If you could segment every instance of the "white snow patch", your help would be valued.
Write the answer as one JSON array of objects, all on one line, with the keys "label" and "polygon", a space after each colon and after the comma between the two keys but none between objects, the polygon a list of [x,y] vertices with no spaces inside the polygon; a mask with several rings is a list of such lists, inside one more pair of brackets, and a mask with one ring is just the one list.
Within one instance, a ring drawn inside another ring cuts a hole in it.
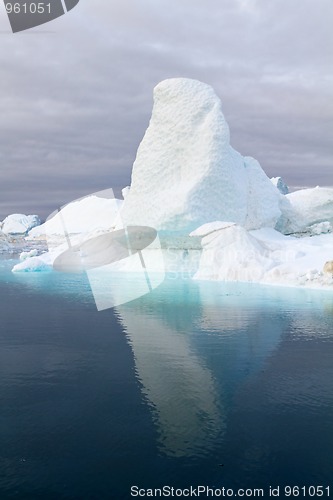
[{"label": "white snow patch", "polygon": [[127,196],[130,190],[130,186],[127,186],[123,188],[122,190],[122,194],[124,201]]},{"label": "white snow patch", "polygon": [[61,215],[57,212],[42,225],[33,229],[29,233],[29,238],[31,239],[49,236],[62,236],[66,233],[70,234],[89,233],[95,231],[101,231],[110,230],[115,225],[115,221],[123,200],[103,198],[93,195],[70,203],[61,209]]},{"label": "white snow patch", "polygon": [[203,237],[202,242],[203,250],[198,270],[194,279],[252,282],[257,282],[269,284],[328,288],[333,290],[333,278],[322,273],[325,263],[333,258],[333,234],[325,234],[312,237],[296,238],[284,235],[270,228],[266,228],[254,231],[247,231],[242,227],[233,225],[218,230]]},{"label": "white snow patch", "polygon": [[33,249],[29,251],[25,251],[20,254],[20,261],[23,261],[27,259],[32,257],[36,257],[38,255],[38,251],[37,249]]},{"label": "white snow patch", "polygon": [[278,230],[286,234],[307,232],[311,231],[310,227],[324,222],[327,225],[321,227],[327,233],[328,224],[333,225],[333,188],[317,187],[296,191],[285,196],[288,203],[282,206],[282,215],[276,226]]},{"label": "white snow patch", "polygon": [[322,222],[309,226],[308,231],[311,236],[315,235],[324,234],[328,233],[333,232],[333,226],[330,222],[326,221],[327,222]]}]

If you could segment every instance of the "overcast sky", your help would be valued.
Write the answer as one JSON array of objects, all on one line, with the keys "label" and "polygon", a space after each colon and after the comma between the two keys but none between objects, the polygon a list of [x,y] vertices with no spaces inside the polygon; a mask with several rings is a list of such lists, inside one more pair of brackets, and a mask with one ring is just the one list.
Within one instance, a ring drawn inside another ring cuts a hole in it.
[{"label": "overcast sky", "polygon": [[333,1],[327,0],[81,0],[77,7],[64,16],[33,30],[12,35],[3,3],[0,4],[0,170],[0,219],[12,212],[37,213],[44,217],[59,206],[76,198],[111,186],[117,190],[130,183],[131,167],[151,114],[153,88],[162,79],[181,76],[198,79],[212,85],[222,101],[223,110],[230,127],[232,146],[243,154],[256,157],[269,177],[282,175],[289,185],[298,186],[333,185],[333,36]]}]

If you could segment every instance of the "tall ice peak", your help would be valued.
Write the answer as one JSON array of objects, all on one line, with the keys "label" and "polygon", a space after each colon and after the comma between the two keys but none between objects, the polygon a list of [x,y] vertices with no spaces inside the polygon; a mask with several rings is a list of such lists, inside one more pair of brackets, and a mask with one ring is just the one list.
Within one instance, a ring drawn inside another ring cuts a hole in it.
[{"label": "tall ice peak", "polygon": [[184,78],[176,78],[163,81],[154,88],[154,104],[149,126],[139,147],[133,167],[131,185],[120,214],[124,223],[150,226],[160,231],[182,234],[186,235],[203,224],[217,220],[234,222],[248,229],[253,229],[265,226],[274,226],[280,215],[280,194],[263,171],[257,161],[250,158],[244,158],[230,146],[229,128],[222,112],[221,102],[210,85],[198,81]]}]

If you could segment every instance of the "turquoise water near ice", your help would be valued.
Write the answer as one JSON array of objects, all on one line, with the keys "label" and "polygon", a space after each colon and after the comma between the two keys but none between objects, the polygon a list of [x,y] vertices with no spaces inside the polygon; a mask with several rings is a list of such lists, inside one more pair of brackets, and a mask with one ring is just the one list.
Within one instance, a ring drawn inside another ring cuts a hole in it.
[{"label": "turquoise water near ice", "polygon": [[[117,308],[97,312],[86,276],[51,272],[14,274],[10,271],[15,261],[2,259],[0,263],[0,395],[0,499],[130,499],[130,487],[153,488],[168,485],[181,488],[202,484],[217,488],[264,488],[267,499],[269,486],[298,485],[330,486],[333,495],[333,293],[241,284],[201,282],[168,279],[150,294]],[[126,274],[126,286],[136,286]]]}]

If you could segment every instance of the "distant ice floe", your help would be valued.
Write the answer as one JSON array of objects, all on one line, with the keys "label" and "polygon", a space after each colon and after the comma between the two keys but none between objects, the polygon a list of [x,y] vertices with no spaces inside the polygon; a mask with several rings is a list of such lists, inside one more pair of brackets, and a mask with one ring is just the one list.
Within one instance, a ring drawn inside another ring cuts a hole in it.
[{"label": "distant ice floe", "polygon": [[26,245],[24,238],[30,229],[41,223],[40,218],[36,215],[12,214],[4,219],[0,224],[0,255],[5,253],[10,254],[19,253]]},{"label": "distant ice floe", "polygon": [[[28,239],[32,241],[47,238],[51,252],[27,258],[14,267],[13,271],[35,271],[49,269],[60,254],[104,232],[118,231],[127,226],[148,227],[158,231],[158,244],[149,246],[145,258],[153,272],[165,271],[180,275],[185,271],[196,279],[252,282],[333,289],[333,274],[324,270],[325,263],[333,260],[333,188],[312,188],[290,193],[286,184],[280,177],[269,179],[256,159],[243,156],[231,147],[229,128],[223,115],[220,101],[211,87],[198,81],[179,78],[162,81],[154,90],[154,105],[149,126],[139,147],[133,167],[131,185],[123,189],[123,200],[112,199],[107,196],[89,196],[69,204],[43,224],[29,231]],[[125,272],[137,272],[143,265],[138,253],[134,259],[120,259],[112,265],[114,270]]]},{"label": "distant ice floe", "polygon": [[4,219],[0,224],[0,228],[3,233],[7,235],[26,235],[33,227],[38,226],[41,222],[40,218],[36,215],[12,214]]},{"label": "distant ice floe", "polygon": [[13,267],[12,272],[33,272],[52,271],[52,259],[49,254],[45,253],[38,257],[34,256],[26,259],[22,261],[18,264]]},{"label": "distant ice floe", "polygon": [[52,271],[53,267],[53,263],[54,257],[50,252],[45,251],[45,246],[40,243],[36,245],[32,248],[19,252],[23,245],[25,247],[31,245],[30,241],[26,241],[27,245],[20,244],[15,246],[15,253],[19,253],[19,258],[20,262],[13,267],[12,272],[37,272]]}]

